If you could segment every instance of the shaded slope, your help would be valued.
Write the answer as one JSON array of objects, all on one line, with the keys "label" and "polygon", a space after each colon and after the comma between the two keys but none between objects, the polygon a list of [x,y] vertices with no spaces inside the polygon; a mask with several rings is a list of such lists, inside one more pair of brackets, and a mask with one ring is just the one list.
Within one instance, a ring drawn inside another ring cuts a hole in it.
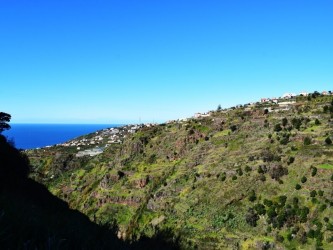
[{"label": "shaded slope", "polygon": [[142,239],[142,241],[131,244],[120,240],[116,237],[115,230],[92,223],[87,217],[78,211],[69,209],[67,203],[54,196],[42,185],[32,180],[27,177],[29,170],[29,162],[25,155],[7,143],[6,139],[0,135],[0,226],[0,245],[2,249],[139,249],[148,247],[170,249],[176,248],[176,246],[169,243],[165,242],[162,235],[160,235],[154,239]]}]

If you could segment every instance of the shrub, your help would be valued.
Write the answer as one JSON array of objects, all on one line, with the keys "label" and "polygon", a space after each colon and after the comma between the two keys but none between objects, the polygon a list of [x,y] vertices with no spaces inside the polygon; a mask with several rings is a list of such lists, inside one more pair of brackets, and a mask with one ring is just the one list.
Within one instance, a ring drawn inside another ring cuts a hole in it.
[{"label": "shrub", "polygon": [[232,180],[237,180],[237,176],[235,174],[233,177],[232,175]]},{"label": "shrub", "polygon": [[266,213],[265,206],[261,204],[256,204],[254,207],[255,211],[260,215],[264,215]]},{"label": "shrub", "polygon": [[249,172],[253,169],[251,167],[247,166],[245,168],[245,172]]},{"label": "shrub", "polygon": [[287,163],[288,165],[293,163],[295,159],[295,158],[291,156],[288,161]]},{"label": "shrub", "polygon": [[288,175],[288,169],[283,167],[280,165],[276,165],[272,166],[272,167],[270,171],[270,175],[272,179],[274,179],[278,181],[282,176],[287,175]]},{"label": "shrub", "polygon": [[314,177],[317,173],[317,168],[316,167],[312,167],[312,169],[311,176]]},{"label": "shrub", "polygon": [[233,132],[237,130],[237,126],[236,125],[232,125],[231,127],[230,125],[230,130]]},{"label": "shrub", "polygon": [[226,180],[226,173],[225,172],[220,175],[220,179],[222,182]]},{"label": "shrub", "polygon": [[271,200],[266,199],[265,198],[263,202],[265,206],[270,207],[274,204],[273,203]]},{"label": "shrub", "polygon": [[243,172],[241,168],[239,168],[235,171],[237,172],[239,176],[242,176],[243,174]]},{"label": "shrub", "polygon": [[269,207],[267,210],[267,214],[268,216],[271,220],[277,216],[277,214],[275,210],[275,207],[273,206]]},{"label": "shrub", "polygon": [[319,190],[318,193],[318,195],[322,197],[324,193],[324,191],[323,190]]},{"label": "shrub", "polygon": [[282,121],[282,125],[285,127],[286,126],[288,122],[287,118],[283,118]]},{"label": "shrub", "polygon": [[327,208],[327,205],[326,204],[322,204],[319,209],[321,213],[322,212]]},{"label": "shrub", "polygon": [[321,124],[319,120],[317,118],[315,121],[315,125],[320,125]]},{"label": "shrub", "polygon": [[328,223],[326,226],[327,230],[332,231],[333,231],[333,224],[332,223]]},{"label": "shrub", "polygon": [[257,198],[254,190],[252,190],[249,195],[249,201],[254,202],[256,199]]},{"label": "shrub", "polygon": [[316,190],[312,190],[310,193],[310,197],[315,197],[317,194]]},{"label": "shrub", "polygon": [[300,184],[296,184],[295,188],[296,190],[300,190],[301,189],[301,185]]},{"label": "shrub", "polygon": [[289,137],[284,137],[280,140],[280,144],[283,145],[287,145],[289,141]]},{"label": "shrub", "polygon": [[261,174],[263,174],[267,172],[267,170],[266,166],[259,165],[258,169],[258,173]]},{"label": "shrub", "polygon": [[280,196],[279,195],[278,199],[281,206],[284,207],[287,199],[288,198],[284,195]]},{"label": "shrub", "polygon": [[274,130],[276,132],[280,132],[282,129],[281,125],[279,123],[275,125]]},{"label": "shrub", "polygon": [[304,145],[310,145],[311,143],[311,138],[307,137],[305,137],[303,141]]},{"label": "shrub", "polygon": [[257,213],[251,208],[248,211],[247,215],[246,213],[246,218],[245,218],[247,223],[253,227],[256,227],[257,226],[257,222],[259,219],[259,217]]},{"label": "shrub", "polygon": [[307,179],[304,175],[301,179],[301,182],[304,183],[308,180]]},{"label": "shrub", "polygon": [[331,141],[330,137],[328,137],[325,139],[325,143],[328,145],[331,145],[332,143],[332,139]]},{"label": "shrub", "polygon": [[277,241],[282,243],[284,241],[284,237],[281,235],[277,235],[276,238]]}]

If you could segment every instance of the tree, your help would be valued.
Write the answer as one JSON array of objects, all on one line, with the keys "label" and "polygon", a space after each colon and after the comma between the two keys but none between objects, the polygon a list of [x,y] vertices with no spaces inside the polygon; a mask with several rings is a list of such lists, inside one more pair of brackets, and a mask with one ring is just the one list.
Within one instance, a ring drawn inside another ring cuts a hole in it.
[{"label": "tree", "polygon": [[221,111],[222,109],[221,105],[218,105],[217,110],[217,111]]},{"label": "tree", "polygon": [[0,134],[5,130],[7,130],[11,128],[9,124],[7,123],[10,122],[11,116],[12,115],[2,112],[0,112]]},{"label": "tree", "polygon": [[282,121],[282,125],[285,127],[288,123],[288,122],[287,118],[283,118]]}]

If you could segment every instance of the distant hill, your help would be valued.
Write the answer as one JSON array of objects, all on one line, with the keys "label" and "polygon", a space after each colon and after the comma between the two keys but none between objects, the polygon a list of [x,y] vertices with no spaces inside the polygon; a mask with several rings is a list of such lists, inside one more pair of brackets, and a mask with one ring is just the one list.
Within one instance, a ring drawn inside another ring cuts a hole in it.
[{"label": "distant hill", "polygon": [[[26,152],[33,167],[30,177],[46,185],[54,195],[69,203],[70,207],[78,210],[100,225],[116,225],[118,238],[136,241],[144,236],[149,237],[162,233],[172,240],[178,239],[181,248],[219,249],[333,249],[333,146],[333,109],[332,96],[310,95],[276,103],[259,103],[210,112],[193,118],[169,122],[165,124],[142,126],[133,131],[125,133],[114,143],[110,143],[99,155],[78,157],[77,143]],[[91,140],[92,134],[86,137]]]}]

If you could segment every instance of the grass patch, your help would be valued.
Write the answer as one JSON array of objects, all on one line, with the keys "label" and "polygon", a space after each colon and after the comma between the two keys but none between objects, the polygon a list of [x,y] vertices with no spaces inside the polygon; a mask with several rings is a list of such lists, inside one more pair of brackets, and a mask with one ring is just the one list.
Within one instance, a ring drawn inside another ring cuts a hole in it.
[{"label": "grass patch", "polygon": [[333,165],[329,164],[322,164],[318,166],[318,168],[325,169],[333,169]]}]

